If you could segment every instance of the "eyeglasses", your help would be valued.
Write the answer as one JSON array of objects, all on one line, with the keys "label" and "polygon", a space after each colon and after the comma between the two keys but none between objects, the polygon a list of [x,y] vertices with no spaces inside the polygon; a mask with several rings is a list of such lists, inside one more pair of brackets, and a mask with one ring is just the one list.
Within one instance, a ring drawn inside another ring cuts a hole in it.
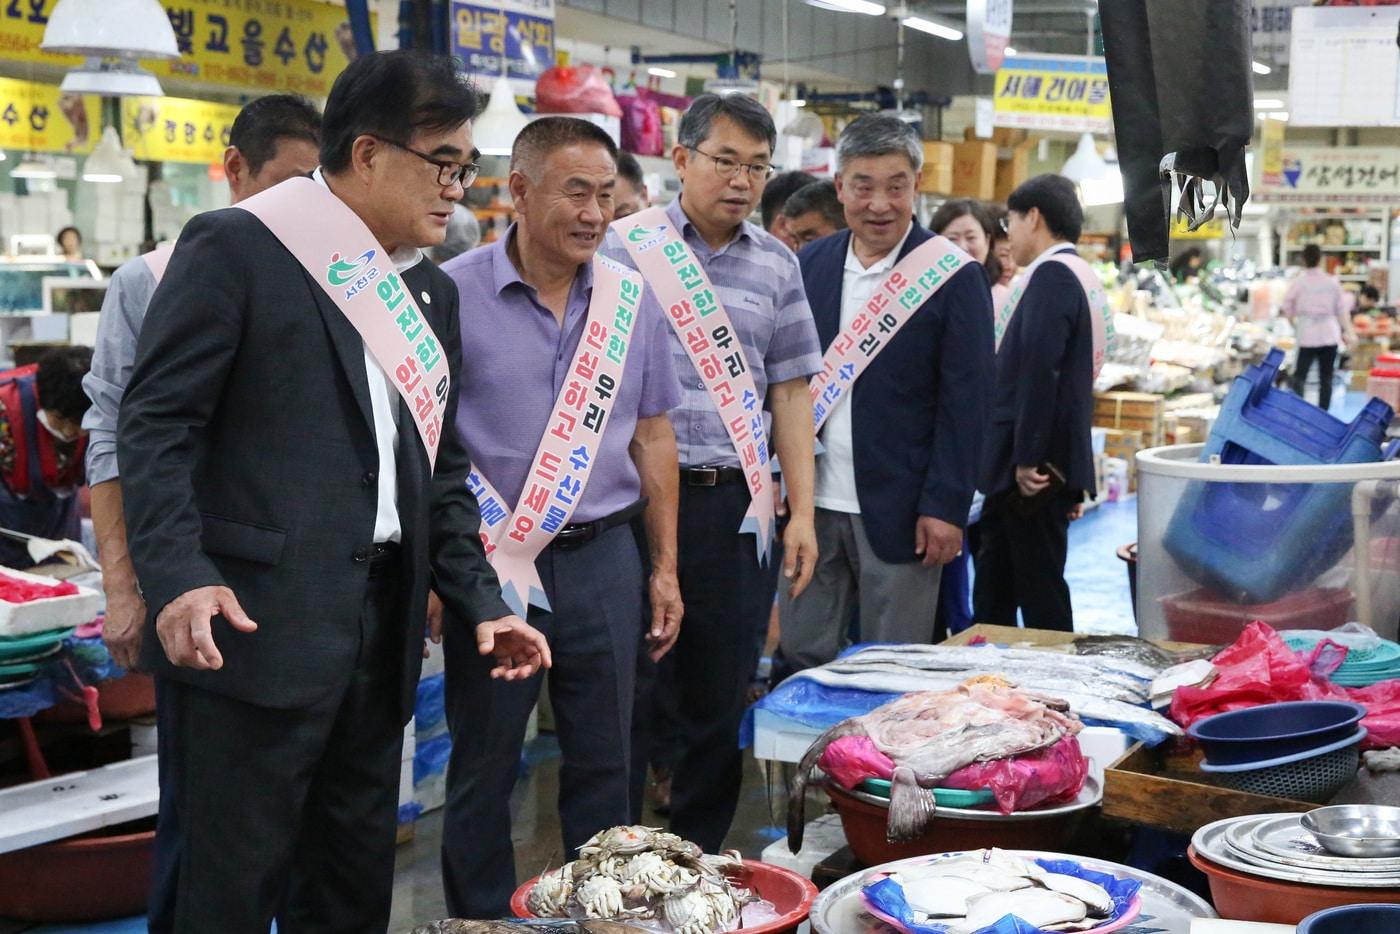
[{"label": "eyeglasses", "polygon": [[1009,215],[1004,215],[999,220],[999,226],[1002,232],[1009,234]]},{"label": "eyeglasses", "polygon": [[746,171],[750,179],[755,182],[764,182],[772,175],[773,168],[770,164],[762,163],[743,163],[726,157],[710,155],[697,147],[692,147],[693,150],[711,160],[718,175],[724,179],[733,179],[741,169]]},{"label": "eyeglasses", "polygon": [[367,134],[373,138],[409,153],[438,168],[437,183],[444,188],[460,183],[464,189],[470,187],[479,175],[480,167],[477,163],[460,163],[438,159],[396,141],[372,134]]}]

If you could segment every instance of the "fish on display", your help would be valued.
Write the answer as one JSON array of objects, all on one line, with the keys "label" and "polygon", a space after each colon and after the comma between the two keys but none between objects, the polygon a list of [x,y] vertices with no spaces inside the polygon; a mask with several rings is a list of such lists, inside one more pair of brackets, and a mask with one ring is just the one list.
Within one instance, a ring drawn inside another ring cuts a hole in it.
[{"label": "fish on display", "polygon": [[1221,648],[1216,646],[1208,646],[1193,650],[1175,651],[1163,648],[1139,637],[1120,635],[1086,635],[1077,636],[1072,643],[1075,653],[1082,656],[1107,656],[1134,661],[1160,671],[1185,662],[1212,658]]},{"label": "fish on display", "polygon": [[560,919],[507,921],[446,919],[426,923],[411,930],[410,934],[531,934],[536,931],[540,934],[641,934],[649,929],[635,925],[605,920],[566,920]]}]

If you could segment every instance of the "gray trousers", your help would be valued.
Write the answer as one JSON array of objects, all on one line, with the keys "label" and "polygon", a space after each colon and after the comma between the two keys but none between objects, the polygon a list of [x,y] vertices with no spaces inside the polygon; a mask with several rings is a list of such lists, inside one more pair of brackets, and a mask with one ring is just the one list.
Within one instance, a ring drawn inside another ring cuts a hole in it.
[{"label": "gray trousers", "polygon": [[793,671],[819,666],[834,659],[844,646],[853,609],[858,610],[861,642],[929,643],[933,638],[942,567],[925,567],[920,563],[887,563],[878,558],[871,549],[859,515],[816,508],[815,519],[819,556],[811,583],[795,601],[788,596],[785,583],[778,585],[782,655]]}]

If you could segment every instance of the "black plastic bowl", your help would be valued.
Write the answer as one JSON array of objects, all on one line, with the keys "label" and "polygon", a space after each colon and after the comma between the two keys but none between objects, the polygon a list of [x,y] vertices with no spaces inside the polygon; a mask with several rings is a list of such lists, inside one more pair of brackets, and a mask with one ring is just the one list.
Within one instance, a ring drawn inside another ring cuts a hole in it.
[{"label": "black plastic bowl", "polygon": [[1394,934],[1400,930],[1400,904],[1356,904],[1326,909],[1310,915],[1299,924],[1296,934]]},{"label": "black plastic bowl", "polygon": [[1349,702],[1325,701],[1297,701],[1273,703],[1214,715],[1195,723],[1187,732],[1202,745],[1207,763],[1214,765],[1229,765],[1268,760],[1304,752],[1330,744],[1348,736],[1368,712],[1363,705]]}]

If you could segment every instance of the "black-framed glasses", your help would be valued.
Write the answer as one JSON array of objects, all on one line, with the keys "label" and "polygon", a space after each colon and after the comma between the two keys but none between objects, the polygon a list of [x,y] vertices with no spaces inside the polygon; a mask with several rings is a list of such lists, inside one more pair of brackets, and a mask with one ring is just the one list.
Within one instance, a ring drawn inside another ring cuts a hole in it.
[{"label": "black-framed glasses", "polygon": [[722,179],[733,179],[741,169],[746,171],[750,179],[755,182],[765,181],[773,174],[773,168],[771,164],[763,163],[745,163],[726,157],[712,155],[692,146],[692,150],[710,159],[714,166],[716,172]]},{"label": "black-framed glasses", "polygon": [[471,186],[480,173],[480,166],[475,163],[460,163],[438,159],[394,140],[372,134],[367,134],[380,141],[409,153],[438,168],[438,184],[444,188],[460,183],[464,189]]}]

